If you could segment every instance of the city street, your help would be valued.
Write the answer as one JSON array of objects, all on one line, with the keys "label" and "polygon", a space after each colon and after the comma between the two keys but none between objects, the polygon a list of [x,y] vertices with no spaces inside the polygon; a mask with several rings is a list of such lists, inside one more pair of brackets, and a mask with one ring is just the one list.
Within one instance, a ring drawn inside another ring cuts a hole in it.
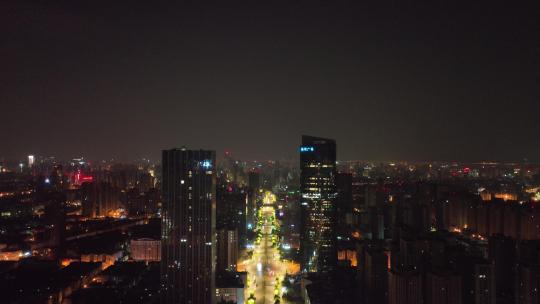
[{"label": "city street", "polygon": [[[248,287],[246,290],[246,299],[253,295],[257,304],[276,303],[275,295],[281,296],[282,292],[280,282],[282,281],[286,271],[285,264],[281,262],[280,257],[279,250],[273,247],[272,242],[272,230],[274,227],[278,230],[277,221],[273,221],[275,210],[272,204],[271,196],[267,196],[261,209],[260,216],[262,236],[259,243],[255,245],[252,258],[248,262],[246,268],[248,272]],[[279,303],[284,303],[281,298]]]}]

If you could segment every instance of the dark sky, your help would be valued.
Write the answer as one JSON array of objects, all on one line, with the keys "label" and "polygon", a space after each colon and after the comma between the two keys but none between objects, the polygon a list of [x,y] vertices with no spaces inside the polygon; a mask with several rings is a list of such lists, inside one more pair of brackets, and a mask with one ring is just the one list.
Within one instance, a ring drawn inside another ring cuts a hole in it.
[{"label": "dark sky", "polygon": [[337,139],[339,159],[474,160],[519,160],[525,157],[540,161],[539,119],[540,101],[540,1],[360,1],[147,1],[33,1],[11,0],[0,3],[0,155],[10,159],[19,159],[30,153],[66,158],[81,155],[94,159],[113,158],[129,160],[141,157],[159,158],[161,149],[185,145],[191,148],[227,149],[244,159],[275,159],[296,157],[301,133]]}]

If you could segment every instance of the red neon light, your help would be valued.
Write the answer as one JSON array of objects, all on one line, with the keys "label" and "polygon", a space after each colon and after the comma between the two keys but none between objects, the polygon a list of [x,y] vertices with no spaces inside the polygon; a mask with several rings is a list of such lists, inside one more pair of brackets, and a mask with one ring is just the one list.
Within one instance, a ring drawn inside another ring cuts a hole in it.
[{"label": "red neon light", "polygon": [[80,171],[75,174],[75,184],[77,184],[79,185],[85,182],[93,182],[93,176],[89,175],[83,175]]},{"label": "red neon light", "polygon": [[81,179],[82,182],[91,182],[93,181],[93,177],[91,176],[83,176]]}]

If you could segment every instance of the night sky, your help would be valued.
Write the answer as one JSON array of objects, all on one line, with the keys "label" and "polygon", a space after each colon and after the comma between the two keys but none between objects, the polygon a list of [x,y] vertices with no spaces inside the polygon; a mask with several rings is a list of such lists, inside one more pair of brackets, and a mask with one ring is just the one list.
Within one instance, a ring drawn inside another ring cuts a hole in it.
[{"label": "night sky", "polygon": [[183,146],[214,149],[221,153],[226,149],[242,159],[296,159],[301,134],[334,138],[338,143],[338,159],[405,160],[540,160],[540,1],[292,1],[56,1],[33,1],[11,0],[0,3],[0,157],[17,160],[30,153],[68,158],[82,155],[92,159],[110,159],[131,160],[143,157],[159,159],[161,149]]}]

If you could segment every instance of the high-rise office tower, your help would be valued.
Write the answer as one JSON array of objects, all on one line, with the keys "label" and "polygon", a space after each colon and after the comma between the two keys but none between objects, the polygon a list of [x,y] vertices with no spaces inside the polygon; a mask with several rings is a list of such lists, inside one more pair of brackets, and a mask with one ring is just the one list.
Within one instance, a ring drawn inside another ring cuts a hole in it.
[{"label": "high-rise office tower", "polygon": [[300,179],[302,214],[301,249],[303,257],[302,268],[311,272],[328,272],[335,268],[337,261],[337,256],[335,242],[336,208],[335,204],[336,194],[335,178],[336,174],[336,144],[334,140],[307,136],[302,136],[302,145],[300,149],[300,163],[301,175]]},{"label": "high-rise office tower", "polygon": [[161,303],[213,303],[215,296],[215,276],[216,242],[215,236],[216,192],[215,151],[173,149],[163,151],[162,166],[163,207],[162,214],[162,239],[161,282],[162,292]]}]

